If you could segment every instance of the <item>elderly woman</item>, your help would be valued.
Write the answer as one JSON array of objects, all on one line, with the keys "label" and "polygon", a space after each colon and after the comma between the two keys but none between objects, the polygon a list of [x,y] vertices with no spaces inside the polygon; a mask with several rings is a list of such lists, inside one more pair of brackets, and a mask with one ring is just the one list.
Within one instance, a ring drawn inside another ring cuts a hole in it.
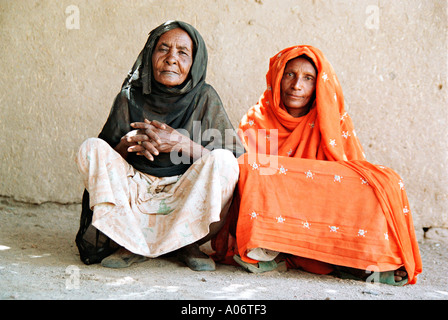
[{"label": "elderly woman", "polygon": [[117,268],[126,267],[134,263],[175,251],[180,260],[194,270],[214,270],[215,266],[213,260],[199,250],[199,245],[209,240],[219,229],[224,221],[231,202],[239,171],[236,158],[244,152],[216,91],[205,82],[207,63],[207,51],[203,40],[198,31],[188,24],[180,21],[169,21],[153,30],[115,100],[107,120],[98,138],[87,139],[80,148],[77,159],[77,164],[85,186],[81,224],[76,240],[82,260],[87,264],[101,262],[102,266]]},{"label": "elderly woman", "polygon": [[[414,282],[422,267],[409,205],[401,178],[391,169],[367,162],[350,118],[345,109],[343,93],[333,68],[320,51],[310,46],[299,46],[284,49],[272,58],[267,76],[267,88],[257,104],[249,110],[240,123],[240,135],[248,153],[240,158],[240,179],[238,184],[240,204],[236,230],[237,254],[233,257],[241,266],[252,272],[261,272],[276,269],[282,252],[288,268],[299,268],[319,274],[334,273],[356,275],[365,279],[397,285]],[[233,232],[230,223],[213,242],[218,258],[223,259],[227,244],[225,231]]]}]

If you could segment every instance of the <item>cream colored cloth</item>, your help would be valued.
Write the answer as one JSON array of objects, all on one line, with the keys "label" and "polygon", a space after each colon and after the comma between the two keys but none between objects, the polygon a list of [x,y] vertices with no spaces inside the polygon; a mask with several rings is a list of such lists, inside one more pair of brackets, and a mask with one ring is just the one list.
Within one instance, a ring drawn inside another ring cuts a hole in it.
[{"label": "cream colored cloth", "polygon": [[220,220],[221,211],[228,210],[238,178],[239,170],[237,160],[229,150],[214,150],[192,164],[185,174],[177,176],[160,178],[137,171],[103,140],[96,138],[89,138],[81,145],[76,161],[86,189],[90,196],[90,206],[93,211],[92,224],[115,242],[134,253],[149,257],[156,257],[200,240],[208,234],[210,224]]}]

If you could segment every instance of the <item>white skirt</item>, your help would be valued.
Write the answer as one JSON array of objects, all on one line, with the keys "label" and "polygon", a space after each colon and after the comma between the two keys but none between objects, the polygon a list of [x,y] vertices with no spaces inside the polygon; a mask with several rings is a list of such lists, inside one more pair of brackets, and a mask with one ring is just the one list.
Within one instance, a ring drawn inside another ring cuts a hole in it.
[{"label": "white skirt", "polygon": [[76,160],[84,185],[90,196],[90,207],[93,211],[92,225],[118,244],[134,253],[149,257],[156,257],[175,250],[204,238],[209,232],[209,225],[220,220],[221,211],[228,211],[239,174],[238,162],[229,150],[214,150],[195,162],[191,166],[183,175],[161,178],[142,173],[136,170],[103,140],[96,138],[89,138],[81,146]]}]

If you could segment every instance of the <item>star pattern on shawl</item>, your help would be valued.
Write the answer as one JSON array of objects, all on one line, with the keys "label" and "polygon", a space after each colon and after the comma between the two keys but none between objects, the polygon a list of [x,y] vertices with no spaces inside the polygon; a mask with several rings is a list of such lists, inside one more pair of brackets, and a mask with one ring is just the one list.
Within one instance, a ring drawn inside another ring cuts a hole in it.
[{"label": "star pattern on shawl", "polygon": [[251,218],[252,219],[250,220],[255,219],[257,218],[259,214],[254,211],[253,211],[250,213],[249,214]]},{"label": "star pattern on shawl", "polygon": [[359,237],[360,236],[365,237],[365,236],[367,232],[367,231],[363,229],[359,229],[358,232],[357,236]]},{"label": "star pattern on shawl", "polygon": [[330,232],[338,232],[339,228],[340,227],[333,226],[329,226],[330,230]]},{"label": "star pattern on shawl", "polygon": [[305,222],[302,222],[303,228],[310,229],[311,224],[307,221],[303,221]]},{"label": "star pattern on shawl", "polygon": [[279,173],[279,174],[283,174],[286,175],[286,172],[289,170],[287,169],[282,166],[278,169]]},{"label": "star pattern on shawl", "polygon": [[310,170],[309,170],[305,172],[306,178],[309,179],[314,179],[314,173]]},{"label": "star pattern on shawl", "polygon": [[334,182],[339,182],[340,183],[341,182],[343,177],[339,175],[334,175]]},{"label": "star pattern on shawl", "polygon": [[410,212],[410,211],[406,205],[403,209],[403,213],[406,215],[408,215],[406,214]]},{"label": "star pattern on shawl", "polygon": [[328,76],[324,71],[322,77],[322,78],[324,81],[325,82],[328,80]]},{"label": "star pattern on shawl", "polygon": [[280,214],[280,216],[275,218],[277,221],[277,223],[285,223],[283,222],[287,220],[284,218],[283,218]]},{"label": "star pattern on shawl", "polygon": [[333,147],[334,147],[338,144],[336,144],[336,139],[330,139],[330,140],[329,144]]}]

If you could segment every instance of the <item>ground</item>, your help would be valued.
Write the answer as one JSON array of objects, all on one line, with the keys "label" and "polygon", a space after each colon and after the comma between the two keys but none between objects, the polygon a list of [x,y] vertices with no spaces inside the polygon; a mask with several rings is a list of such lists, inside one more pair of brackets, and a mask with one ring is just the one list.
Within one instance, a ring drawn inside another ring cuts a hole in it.
[{"label": "ground", "polygon": [[33,300],[37,299],[74,300],[112,299],[117,300],[206,300],[354,300],[448,300],[448,239],[428,240],[423,239],[419,242],[423,263],[423,273],[419,275],[417,284],[400,287],[377,284],[368,284],[360,281],[339,279],[332,276],[320,276],[297,270],[282,272],[275,271],[263,274],[250,274],[237,267],[219,264],[214,272],[194,272],[180,263],[173,257],[152,259],[125,269],[110,269],[95,265],[86,266],[79,260],[79,256],[74,240],[79,223],[80,205],[62,205],[52,204],[34,205],[15,203],[0,198],[0,300]]}]

